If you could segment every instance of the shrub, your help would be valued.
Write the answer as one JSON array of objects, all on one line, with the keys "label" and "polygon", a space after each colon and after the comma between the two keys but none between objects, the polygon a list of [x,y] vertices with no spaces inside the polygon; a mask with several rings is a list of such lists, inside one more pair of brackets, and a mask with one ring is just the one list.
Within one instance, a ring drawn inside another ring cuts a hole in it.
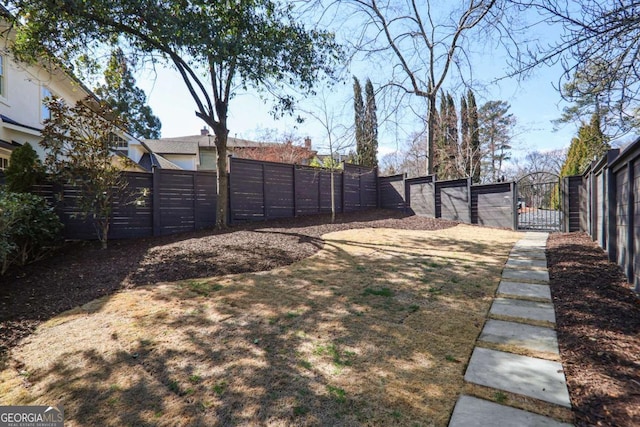
[{"label": "shrub", "polygon": [[29,262],[39,259],[55,244],[62,226],[59,219],[50,206],[48,206],[44,198],[31,194],[0,191],[0,275],[4,274],[10,266],[15,264],[24,265]]},{"label": "shrub", "polygon": [[36,152],[28,142],[22,146],[17,148],[12,152],[8,167],[5,172],[7,186],[7,190],[11,192],[16,192],[23,193],[30,192],[34,184],[36,184],[43,174],[43,167]]}]

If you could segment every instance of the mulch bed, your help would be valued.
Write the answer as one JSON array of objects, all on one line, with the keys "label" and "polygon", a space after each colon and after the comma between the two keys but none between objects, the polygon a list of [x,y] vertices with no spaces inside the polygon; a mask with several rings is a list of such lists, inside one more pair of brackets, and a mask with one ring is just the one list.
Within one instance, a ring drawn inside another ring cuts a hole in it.
[{"label": "mulch bed", "polygon": [[551,289],[556,312],[557,330],[561,355],[576,420],[575,426],[640,426],[640,299],[634,294],[618,266],[608,260],[606,254],[584,233],[557,233],[550,235],[547,246],[547,254]]},{"label": "mulch bed", "polygon": [[317,252],[323,245],[320,236],[330,232],[356,228],[377,227],[422,230],[434,230],[456,226],[457,222],[406,215],[396,211],[375,210],[337,215],[335,223],[331,224],[329,215],[322,215],[240,225],[224,230],[208,230],[165,237],[112,241],[105,251],[95,242],[81,242],[67,245],[47,259],[9,272],[0,278],[0,363],[7,351],[32,332],[38,324],[62,312],[122,289],[156,283],[268,270],[293,263]]}]

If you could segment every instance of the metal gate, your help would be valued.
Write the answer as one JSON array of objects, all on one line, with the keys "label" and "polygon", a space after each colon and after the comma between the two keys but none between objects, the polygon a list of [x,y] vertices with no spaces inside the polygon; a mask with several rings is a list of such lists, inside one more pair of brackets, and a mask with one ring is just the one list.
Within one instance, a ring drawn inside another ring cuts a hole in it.
[{"label": "metal gate", "polygon": [[552,173],[544,172],[535,172],[525,176],[518,181],[516,185],[516,197],[517,229],[522,230],[549,231],[563,231],[562,193],[560,177]]}]

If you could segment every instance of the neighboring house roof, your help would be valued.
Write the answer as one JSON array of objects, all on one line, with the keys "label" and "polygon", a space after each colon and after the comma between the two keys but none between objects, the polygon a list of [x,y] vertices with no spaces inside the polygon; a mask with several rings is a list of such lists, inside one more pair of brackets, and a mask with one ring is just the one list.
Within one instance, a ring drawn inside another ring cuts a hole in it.
[{"label": "neighboring house roof", "polygon": [[153,167],[157,167],[163,169],[181,170],[181,168],[170,161],[159,155],[155,153],[144,153],[141,158],[138,164],[146,170],[148,171],[152,171]]},{"label": "neighboring house roof", "polygon": [[[195,149],[193,152],[177,151],[168,151],[171,150],[176,150],[182,145],[182,150],[193,149],[190,147],[215,147],[215,135],[193,135],[188,136],[164,138],[157,140],[144,140],[154,152],[166,154],[196,154]],[[279,144],[273,143],[258,142],[242,139],[232,137],[228,137],[227,142],[227,148],[234,148],[261,147]],[[151,144],[159,144],[154,149]],[[158,148],[165,151],[160,151]]]},{"label": "neighboring house roof", "polygon": [[164,138],[166,139],[152,140],[145,139],[144,142],[150,151],[159,154],[175,154],[196,155],[198,151],[198,146],[196,141],[184,141],[177,138]]}]

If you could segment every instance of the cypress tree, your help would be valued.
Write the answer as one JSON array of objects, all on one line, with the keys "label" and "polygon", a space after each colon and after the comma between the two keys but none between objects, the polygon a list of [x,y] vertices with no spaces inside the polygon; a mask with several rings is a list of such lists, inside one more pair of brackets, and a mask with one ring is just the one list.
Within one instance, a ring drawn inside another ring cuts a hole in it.
[{"label": "cypress tree", "polygon": [[361,164],[366,155],[365,126],[365,109],[363,101],[361,85],[358,79],[354,76],[354,82],[353,86],[354,92],[354,121],[355,127],[356,149],[356,164]]},{"label": "cypress tree", "polygon": [[477,104],[472,90],[469,90],[467,96],[468,121],[469,129],[468,133],[469,135],[469,148],[472,158],[470,167],[472,180],[473,183],[479,183],[480,181],[481,168],[480,164],[481,158],[480,146],[479,125]]},{"label": "cypress tree", "polygon": [[376,105],[374,89],[370,79],[367,79],[367,82],[365,86],[366,104],[364,114],[364,127],[366,147],[364,160],[361,164],[372,168],[377,167],[378,135]]},{"label": "cypress tree", "polygon": [[462,163],[464,166],[464,172],[467,177],[471,177],[471,164],[472,160],[469,142],[469,118],[467,102],[465,96],[462,96],[460,102],[460,150],[462,157]]}]

